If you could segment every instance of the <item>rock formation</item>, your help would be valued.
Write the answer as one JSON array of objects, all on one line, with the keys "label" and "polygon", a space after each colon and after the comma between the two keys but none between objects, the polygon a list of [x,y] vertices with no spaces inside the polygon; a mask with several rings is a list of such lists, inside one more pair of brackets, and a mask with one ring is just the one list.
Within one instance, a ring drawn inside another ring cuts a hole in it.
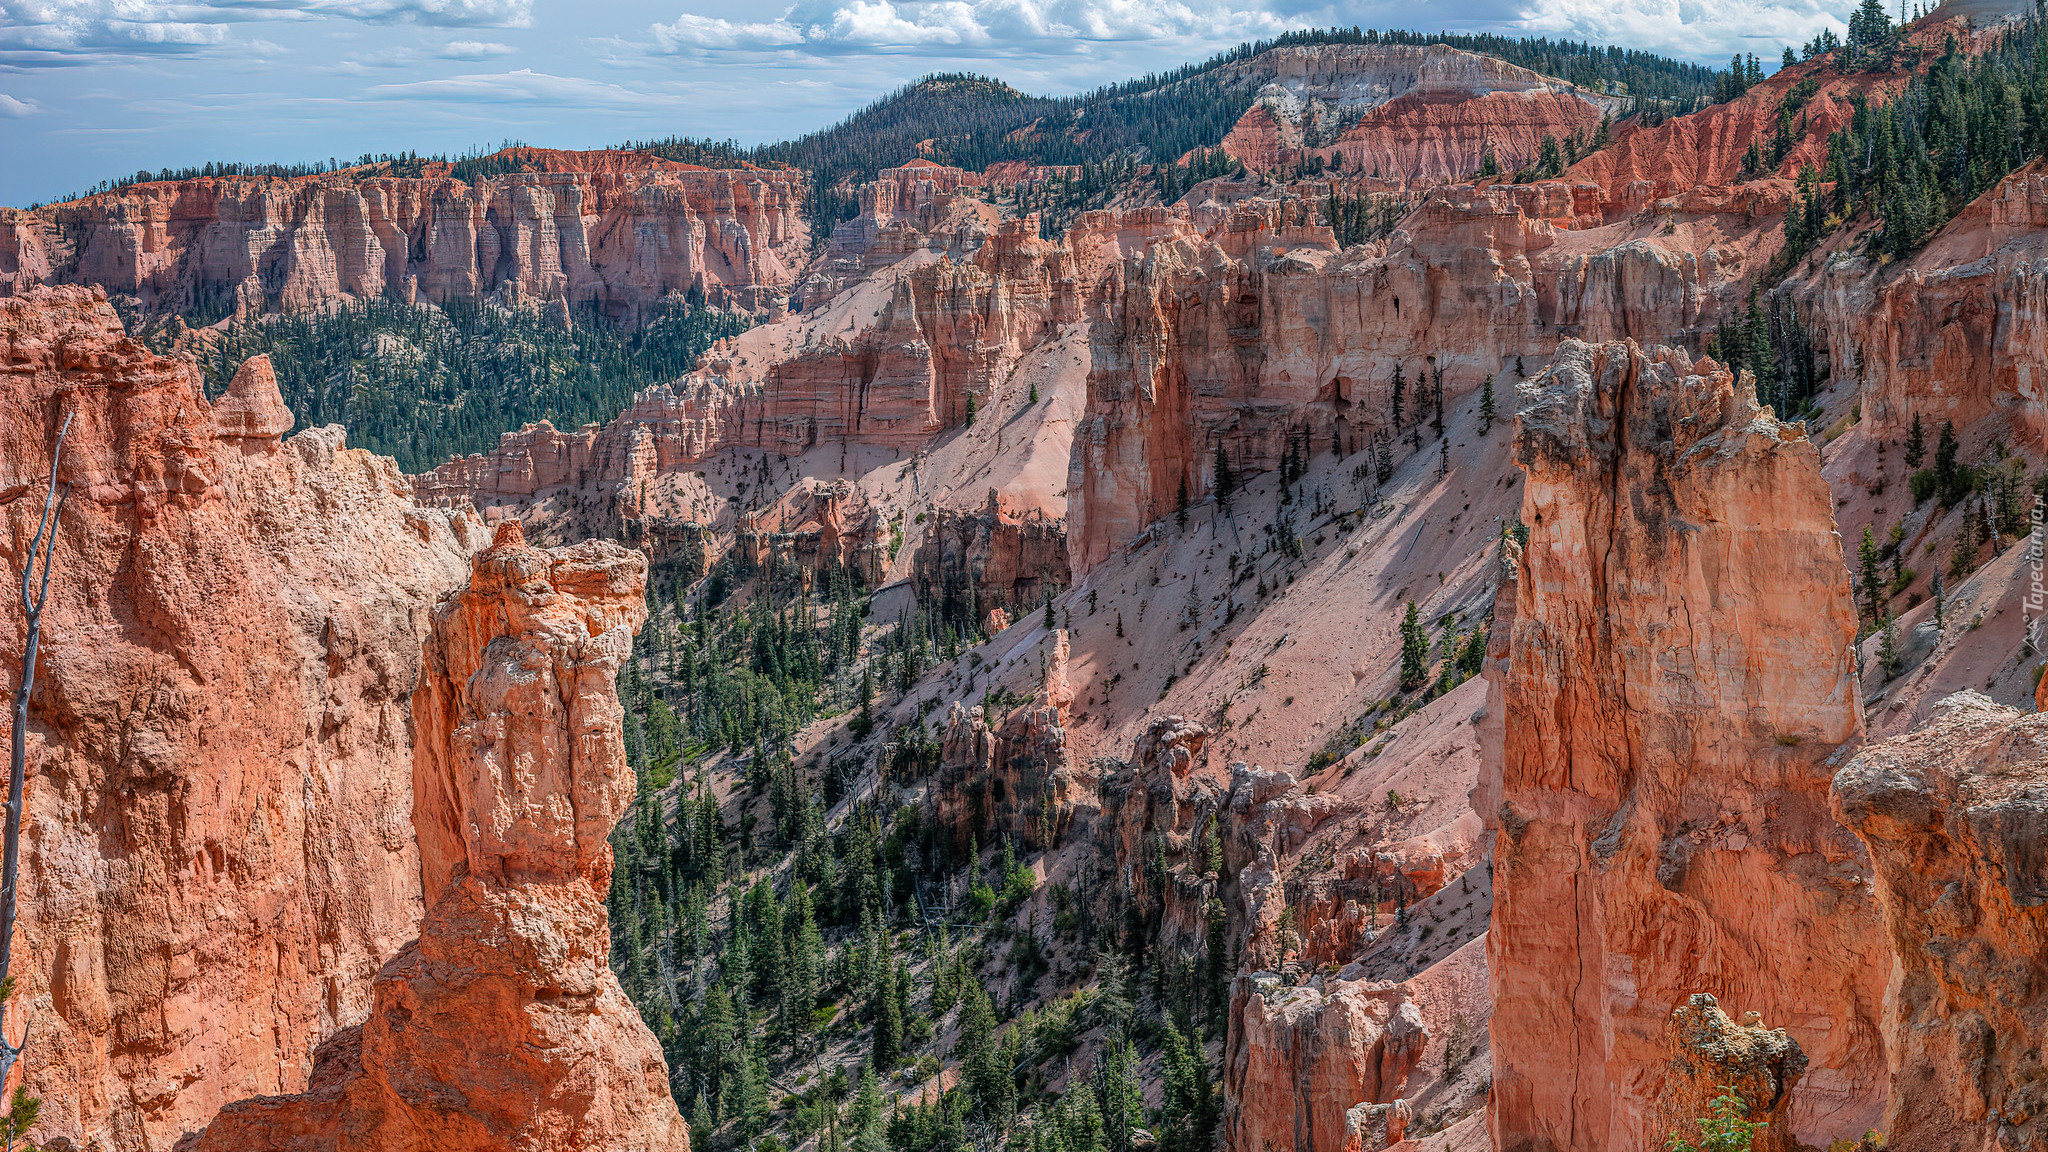
[{"label": "rock formation", "polygon": [[858,190],[860,213],[836,226],[825,250],[805,272],[796,306],[807,307],[827,302],[845,288],[917,251],[931,251],[958,260],[969,258],[999,226],[995,205],[969,192],[986,184],[983,175],[920,160],[884,171]]},{"label": "rock formation", "polygon": [[[11,575],[33,530],[57,425],[73,417],[58,477],[71,491],[61,516],[31,717],[16,1002],[30,1018],[26,1085],[44,1100],[38,1135],[108,1152],[161,1152],[233,1098],[305,1089],[316,1043],[366,1010],[377,968],[414,933],[422,912],[419,856],[412,834],[411,700],[434,599],[458,581],[483,532],[472,518],[417,507],[393,462],[347,447],[338,425],[279,439],[292,423],[264,359],[245,363],[226,395],[209,405],[194,363],[155,356],[126,337],[103,292],[61,287],[0,300],[0,550]],[[22,640],[18,597],[0,597],[0,688],[11,696]]]},{"label": "rock formation", "polygon": [[342,298],[382,298],[439,303],[493,295],[593,305],[612,319],[634,324],[652,316],[670,293],[700,292],[713,302],[760,312],[779,305],[803,261],[809,233],[802,214],[806,178],[802,172],[698,168],[636,153],[516,152],[500,154],[531,170],[462,180],[447,175],[407,178],[340,172],[306,177],[217,177],[145,183],[30,212],[0,208],[0,293],[18,293],[38,284],[87,283],[138,298],[146,309],[219,315],[298,310]]},{"label": "rock formation", "polygon": [[[1220,445],[1239,474],[1276,469],[1291,446],[1349,454],[1420,423],[1438,370],[1449,398],[1468,395],[1490,374],[1505,381],[1519,358],[1546,360],[1559,335],[1682,342],[1713,326],[1721,291],[1742,272],[1677,244],[1564,232],[1550,222],[1597,206],[1576,204],[1572,187],[1554,183],[1522,188],[1451,188],[1431,195],[1384,244],[1338,252],[1312,200],[1265,200],[1238,204],[1208,236],[1176,235],[1112,265],[1091,302],[1089,404],[1076,433],[1069,482],[1069,538],[1076,571],[1083,572],[1175,508],[1182,484],[1196,501],[1212,492],[1214,451]],[[1399,427],[1394,421],[1393,379],[1400,367],[1405,397]]]},{"label": "rock formation", "polygon": [[1020,847],[1043,851],[1072,829],[1076,810],[1085,800],[1093,808],[1096,779],[1075,764],[1066,742],[1065,728],[1073,698],[1068,682],[1069,644],[1063,629],[1049,635],[1043,684],[1031,700],[1008,710],[999,721],[983,707],[970,708],[956,701],[948,712],[941,745],[940,765],[930,789],[936,819],[951,835],[955,851],[965,850],[973,837],[1007,838]]},{"label": "rock formation", "polygon": [[1654,1147],[1665,1139],[1657,1109],[1670,1057],[1666,1017],[1699,991],[1783,1025],[1811,1063],[1791,1092],[1788,1135],[1817,1145],[1876,1126],[1886,1093],[1878,1013],[1890,967],[1860,845],[1828,816],[1826,790],[1835,753],[1863,732],[1851,649],[1856,621],[1819,455],[1797,425],[1779,425],[1725,369],[1671,350],[1565,342],[1550,370],[1521,387],[1516,454],[1527,475],[1521,519],[1527,525],[1505,681],[1505,757],[1495,813],[1495,901],[1487,948],[1494,999],[1489,1127],[1503,1152]]},{"label": "rock formation", "polygon": [[1594,93],[1492,57],[1441,45],[1324,44],[1284,46],[1222,70],[1222,82],[1240,87],[1258,83],[1255,102],[1221,143],[1224,150],[1253,172],[1298,163],[1309,155],[1351,171],[1410,181],[1444,182],[1469,178],[1479,172],[1489,149],[1503,172],[1533,163],[1544,137],[1592,139],[1604,116],[1624,115],[1627,101]]},{"label": "rock formation", "polygon": [[1861,412],[1876,436],[1902,437],[1916,414],[1930,430],[1950,420],[1979,446],[1997,438],[2037,444],[2048,430],[2040,413],[2048,388],[2042,365],[2048,364],[2048,169],[2038,159],[1975,200],[1912,258],[1882,271],[1861,257],[1823,260],[1786,290],[1796,310],[1817,337],[1820,365],[1837,377],[1860,381]]},{"label": "rock formation", "polygon": [[806,478],[765,508],[740,515],[732,546],[753,565],[775,569],[795,568],[807,579],[838,567],[869,587],[880,584],[887,561],[885,527],[859,488],[849,481],[822,482]]},{"label": "rock formation", "polygon": [[967,619],[978,619],[980,610],[1007,608],[1021,618],[1067,584],[1070,567],[1063,524],[1033,509],[1020,516],[1005,509],[992,490],[989,501],[978,511],[938,509],[931,514],[911,564],[921,601],[941,607],[957,603]]},{"label": "rock formation", "polygon": [[413,816],[429,910],[419,932],[378,974],[368,1020],[325,1041],[308,1092],[230,1104],[190,1145],[191,1152],[376,1148],[397,1152],[461,1149],[598,1148],[632,1152],[689,1152],[688,1129],[671,1100],[660,1049],[609,968],[605,898],[613,862],[607,835],[634,797],[614,679],[644,616],[645,558],[601,540],[546,552],[528,546],[515,522],[500,526],[493,546],[475,557],[468,587],[437,607],[423,681],[412,706],[417,730]]},{"label": "rock formation", "polygon": [[2048,1147],[2048,1070],[2040,1044],[2048,1032],[2048,747],[2048,716],[2022,713],[1966,691],[1945,699],[1927,728],[1862,750],[1833,780],[1833,810],[1869,849],[1896,970],[1882,1005],[1891,1098],[1880,1129],[1899,1152],[1981,1152]]},{"label": "rock formation", "polygon": [[1807,1066],[1806,1056],[1782,1029],[1766,1029],[1753,1013],[1741,1024],[1730,1019],[1710,993],[1696,993],[1672,1011],[1666,1030],[1673,1053],[1662,1093],[1659,1125],[1690,1140],[1698,1140],[1697,1122],[1703,1118],[1722,1118],[1714,1102],[1728,1094],[1741,1101],[1732,1118],[1764,1126],[1753,1137],[1754,1152],[1799,1152],[1801,1146],[1787,1131],[1786,1118],[1793,1086]]}]

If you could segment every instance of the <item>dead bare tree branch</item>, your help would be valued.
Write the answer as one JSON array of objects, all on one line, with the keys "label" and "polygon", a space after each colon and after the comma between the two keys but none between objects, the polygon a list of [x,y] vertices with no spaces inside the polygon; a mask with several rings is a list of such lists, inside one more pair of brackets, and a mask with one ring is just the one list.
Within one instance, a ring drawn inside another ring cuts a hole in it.
[{"label": "dead bare tree branch", "polygon": [[[5,1085],[27,1041],[26,1026],[19,1044],[8,1039],[6,1026],[12,991],[11,952],[16,920],[20,830],[23,812],[26,766],[26,731],[40,637],[40,623],[50,584],[52,559],[59,520],[70,489],[58,481],[62,447],[74,414],[66,414],[52,450],[49,485],[38,529],[28,548],[22,574],[21,593],[26,628],[23,661],[14,699],[9,786],[5,812],[4,857],[0,857],[0,1087]],[[8,1146],[17,1134],[9,1130]],[[40,576],[36,571],[39,555],[41,562]]]}]

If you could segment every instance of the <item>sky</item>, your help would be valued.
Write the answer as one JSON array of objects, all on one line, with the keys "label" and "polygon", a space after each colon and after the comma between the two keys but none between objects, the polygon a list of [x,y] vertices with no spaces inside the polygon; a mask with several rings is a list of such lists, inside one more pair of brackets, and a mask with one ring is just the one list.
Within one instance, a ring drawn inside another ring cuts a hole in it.
[{"label": "sky", "polygon": [[766,143],[825,126],[920,75],[961,69],[995,76],[1031,93],[1064,94],[1201,59],[1218,50],[1290,29],[1333,25],[1564,36],[1722,64],[1735,51],[1769,60],[1828,26],[1840,33],[1855,0],[1250,0],[797,0],[582,0],[0,0],[0,205],[57,200],[107,177],[216,160],[300,162],[403,150],[454,155],[511,141],[572,149],[677,135]]}]

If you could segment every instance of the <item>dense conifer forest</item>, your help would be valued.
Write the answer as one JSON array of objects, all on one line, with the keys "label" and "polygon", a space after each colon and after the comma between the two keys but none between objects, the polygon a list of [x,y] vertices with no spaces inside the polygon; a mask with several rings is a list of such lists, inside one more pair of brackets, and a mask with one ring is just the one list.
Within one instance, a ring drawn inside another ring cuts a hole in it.
[{"label": "dense conifer forest", "polygon": [[[351,445],[394,457],[407,472],[424,472],[452,457],[490,449],[502,433],[545,418],[566,429],[615,418],[638,391],[685,374],[714,340],[746,328],[745,319],[677,297],[658,318],[637,331],[620,328],[587,309],[574,316],[563,310],[457,301],[436,308],[379,299],[348,302],[334,309],[232,320],[197,349],[210,395],[218,395],[248,356],[269,352],[283,397],[301,428],[331,423],[346,424]],[[181,321],[127,312],[130,333],[159,350],[169,347]]]}]

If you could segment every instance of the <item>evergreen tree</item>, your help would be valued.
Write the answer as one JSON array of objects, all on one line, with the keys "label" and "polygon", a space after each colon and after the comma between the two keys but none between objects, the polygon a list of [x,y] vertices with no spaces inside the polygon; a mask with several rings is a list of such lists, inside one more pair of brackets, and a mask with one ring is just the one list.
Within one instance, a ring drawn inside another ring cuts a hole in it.
[{"label": "evergreen tree", "polygon": [[1396,361],[1390,382],[1392,423],[1395,428],[1403,427],[1405,379],[1402,365]]},{"label": "evergreen tree", "polygon": [[965,984],[954,1053],[960,1067],[959,1082],[976,1114],[985,1121],[998,1126],[1007,1121],[1012,1105],[1011,1079],[1008,1068],[1003,1066],[996,1038],[996,1018],[987,996],[979,982],[970,980]]},{"label": "evergreen tree", "polygon": [[1231,513],[1232,505],[1237,489],[1237,479],[1230,465],[1229,459],[1221,440],[1215,443],[1213,465],[1213,488],[1217,507],[1227,518]]},{"label": "evergreen tree", "polygon": [[1919,468],[1925,456],[1925,442],[1923,428],[1920,416],[1916,411],[1912,419],[1905,447],[1905,458],[1908,468]]},{"label": "evergreen tree", "polygon": [[1881,564],[1881,554],[1872,527],[1866,524],[1858,550],[1860,582],[1866,609],[1874,620],[1880,616],[1884,586]]},{"label": "evergreen tree", "polygon": [[1494,382],[1495,378],[1493,374],[1487,374],[1483,383],[1480,401],[1480,410],[1482,418],[1482,436],[1489,435],[1496,415]]},{"label": "evergreen tree", "polygon": [[1402,641],[1401,672],[1401,686],[1404,691],[1412,691],[1422,685],[1427,679],[1428,636],[1421,622],[1417,603],[1412,600],[1408,603],[1400,629]]}]

